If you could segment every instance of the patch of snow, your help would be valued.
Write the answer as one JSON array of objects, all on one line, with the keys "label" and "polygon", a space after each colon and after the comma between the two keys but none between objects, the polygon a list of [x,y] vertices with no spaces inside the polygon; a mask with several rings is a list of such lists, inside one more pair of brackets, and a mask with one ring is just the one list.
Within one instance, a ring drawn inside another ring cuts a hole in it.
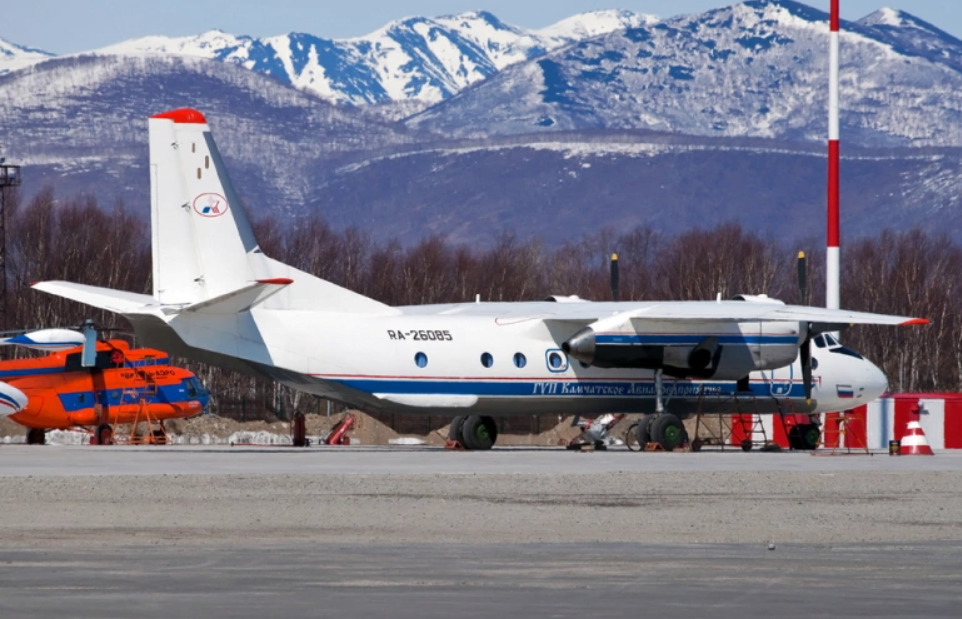
[{"label": "patch of snow", "polygon": [[421,445],[426,444],[426,441],[418,438],[412,437],[400,437],[396,438],[388,439],[388,443],[394,445]]}]

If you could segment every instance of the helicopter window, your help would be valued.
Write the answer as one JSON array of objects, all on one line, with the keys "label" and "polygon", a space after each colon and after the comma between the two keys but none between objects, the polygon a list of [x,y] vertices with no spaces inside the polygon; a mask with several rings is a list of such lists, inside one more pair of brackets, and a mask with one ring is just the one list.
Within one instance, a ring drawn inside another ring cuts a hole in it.
[{"label": "helicopter window", "polygon": [[813,339],[813,341],[818,348],[825,348],[826,346],[825,337],[824,335],[820,335]]},{"label": "helicopter window", "polygon": [[185,381],[186,391],[188,397],[197,397],[198,395],[197,382],[196,378],[190,378]]},{"label": "helicopter window", "polygon": [[[106,351],[97,351],[94,368],[102,370],[118,367],[113,361],[112,356],[114,351],[106,350]],[[82,365],[82,352],[67,354],[66,357],[64,371],[79,371],[92,368],[84,368]]]}]

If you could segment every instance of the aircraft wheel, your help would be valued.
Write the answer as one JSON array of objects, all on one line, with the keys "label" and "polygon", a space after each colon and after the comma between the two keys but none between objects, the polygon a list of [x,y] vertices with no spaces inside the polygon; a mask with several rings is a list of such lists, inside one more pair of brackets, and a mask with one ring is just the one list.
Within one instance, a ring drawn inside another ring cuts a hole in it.
[{"label": "aircraft wheel", "polygon": [[470,450],[487,450],[491,449],[497,438],[497,427],[492,417],[473,415],[465,419],[461,429],[461,433],[463,437],[463,445]]},{"label": "aircraft wheel", "polygon": [[466,416],[458,416],[453,418],[449,427],[448,440],[457,441],[463,444],[464,442],[462,434],[462,429]]},{"label": "aircraft wheel", "polygon": [[667,413],[658,416],[651,422],[650,429],[651,439],[656,442],[660,443],[662,447],[665,451],[671,451],[684,444],[687,438],[687,434],[683,425],[679,418],[673,414]]},{"label": "aircraft wheel", "polygon": [[748,452],[752,450],[754,445],[751,439],[744,439],[741,443],[741,447],[743,451]]},{"label": "aircraft wheel", "polygon": [[624,442],[627,448],[631,451],[639,451],[643,449],[638,439],[638,429],[639,422],[635,422],[629,426],[624,435]]},{"label": "aircraft wheel", "polygon": [[27,437],[27,444],[34,445],[45,445],[45,429],[33,428],[28,430]]},{"label": "aircraft wheel", "polygon": [[95,434],[97,440],[96,444],[101,445],[114,445],[112,427],[108,424],[102,424],[97,427]]},{"label": "aircraft wheel", "polygon": [[640,450],[644,450],[648,443],[652,441],[651,426],[654,415],[645,414],[641,416],[635,427],[635,437],[639,445]]},{"label": "aircraft wheel", "polygon": [[816,424],[805,424],[801,426],[801,448],[805,450],[815,450],[819,444],[821,436],[820,427]]},{"label": "aircraft wheel", "polygon": [[788,429],[787,436],[790,449],[797,450],[802,449],[801,444],[801,438],[800,425],[795,425]]},{"label": "aircraft wheel", "polygon": [[788,434],[789,448],[796,450],[806,450],[810,451],[816,449],[819,443],[821,434],[820,427],[816,424],[799,424],[790,428]]},{"label": "aircraft wheel", "polygon": [[691,441],[690,447],[692,452],[697,452],[701,451],[704,443],[702,439],[696,438]]}]

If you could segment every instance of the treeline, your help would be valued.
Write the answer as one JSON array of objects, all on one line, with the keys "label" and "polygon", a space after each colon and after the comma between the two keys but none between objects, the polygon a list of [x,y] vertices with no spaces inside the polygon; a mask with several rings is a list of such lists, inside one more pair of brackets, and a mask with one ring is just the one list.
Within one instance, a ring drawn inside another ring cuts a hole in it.
[{"label": "treeline", "polygon": [[[454,246],[435,236],[407,248],[396,241],[378,242],[359,229],[334,230],[317,216],[283,229],[273,218],[255,222],[256,234],[266,254],[333,282],[392,305],[473,301],[478,294],[483,301],[540,300],[551,294],[575,295],[592,300],[609,300],[609,254],[619,255],[621,300],[683,300],[727,298],[739,293],[764,294],[792,303],[824,304],[824,248],[817,238],[790,245],[752,233],[734,222],[666,237],[645,226],[623,231],[606,230],[563,243],[520,239],[507,232],[486,247]],[[962,248],[948,237],[915,230],[904,232],[886,231],[874,238],[847,241],[843,250],[842,305],[848,309],[928,317],[933,325],[921,328],[856,327],[843,333],[844,341],[880,365],[889,377],[892,388],[899,391],[956,391],[962,389],[962,314],[957,309],[962,280]],[[100,324],[124,326],[121,318],[28,289],[31,281],[61,279],[149,294],[151,290],[150,234],[146,224],[117,205],[103,209],[91,198],[58,200],[50,189],[23,205],[8,195],[7,236],[8,307],[3,328],[77,325],[88,316]],[[186,363],[209,385],[218,414],[240,417],[288,416],[292,410],[322,411],[326,403],[272,383],[194,363]],[[796,276],[796,251],[809,255],[809,299],[801,299]]]}]

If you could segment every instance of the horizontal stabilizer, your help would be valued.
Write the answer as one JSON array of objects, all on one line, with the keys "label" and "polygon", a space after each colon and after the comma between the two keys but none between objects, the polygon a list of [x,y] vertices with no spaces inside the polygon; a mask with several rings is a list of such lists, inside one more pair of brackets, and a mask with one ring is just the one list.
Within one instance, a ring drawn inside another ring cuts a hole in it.
[{"label": "horizontal stabilizer", "polygon": [[139,313],[151,307],[159,307],[153,296],[63,281],[48,281],[35,283],[30,286],[34,289],[120,314]]},{"label": "horizontal stabilizer", "polygon": [[211,299],[190,305],[181,311],[187,312],[214,314],[232,314],[246,311],[292,283],[290,278],[274,278],[272,279],[258,280],[246,286]]}]

